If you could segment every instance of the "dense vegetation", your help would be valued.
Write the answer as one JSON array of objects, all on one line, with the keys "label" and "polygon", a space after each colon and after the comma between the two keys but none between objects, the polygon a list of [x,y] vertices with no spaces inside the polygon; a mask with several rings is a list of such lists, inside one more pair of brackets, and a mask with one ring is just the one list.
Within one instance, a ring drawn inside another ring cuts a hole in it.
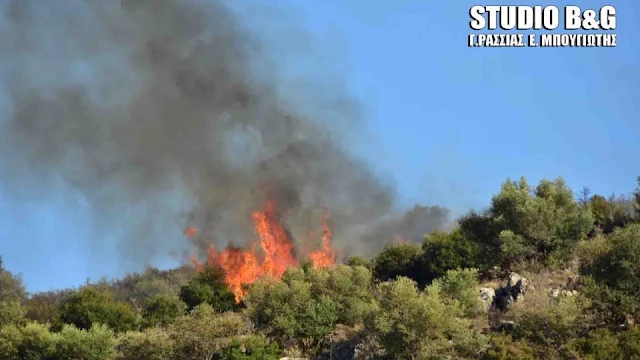
[{"label": "dense vegetation", "polygon": [[[451,232],[428,233],[422,244],[405,243],[389,245],[373,259],[351,257],[346,264],[320,270],[306,264],[288,270],[280,280],[265,278],[250,286],[241,304],[235,304],[234,296],[223,283],[221,269],[211,268],[196,274],[189,267],[168,271],[152,269],[117,280],[87,284],[79,288],[27,295],[20,278],[3,269],[0,260],[0,360],[43,360],[82,359],[86,360],[277,359],[286,355],[312,358],[361,359],[640,359],[640,330],[634,323],[640,316],[640,177],[639,186],[631,196],[605,197],[584,191],[576,196],[563,180],[543,181],[533,188],[525,180],[505,182],[484,212],[468,212]],[[527,292],[503,306],[479,297],[479,289],[501,289],[507,279],[513,279],[515,271],[530,283]]]}]

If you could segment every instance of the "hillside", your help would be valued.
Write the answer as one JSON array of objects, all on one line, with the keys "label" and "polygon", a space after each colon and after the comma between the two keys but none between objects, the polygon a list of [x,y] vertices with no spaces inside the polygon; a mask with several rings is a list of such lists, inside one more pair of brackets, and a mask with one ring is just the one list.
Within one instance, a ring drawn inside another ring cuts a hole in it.
[{"label": "hillside", "polygon": [[[425,236],[422,243],[402,242],[388,245],[372,259],[354,256],[342,265],[310,256],[293,265],[284,264],[282,273],[265,271],[248,280],[230,283],[230,272],[238,269],[222,265],[220,257],[210,257],[207,263],[167,271],[150,268],[143,273],[52,292],[27,294],[20,278],[3,269],[0,275],[0,358],[6,360],[83,359],[87,360],[278,359],[283,357],[321,359],[640,359],[640,330],[634,325],[640,314],[640,187],[630,196],[591,195],[585,189],[577,199],[562,179],[543,180],[533,188],[524,178],[519,181],[506,180],[485,211],[465,214],[450,232],[435,231]],[[264,265],[268,253],[257,253]]]}]

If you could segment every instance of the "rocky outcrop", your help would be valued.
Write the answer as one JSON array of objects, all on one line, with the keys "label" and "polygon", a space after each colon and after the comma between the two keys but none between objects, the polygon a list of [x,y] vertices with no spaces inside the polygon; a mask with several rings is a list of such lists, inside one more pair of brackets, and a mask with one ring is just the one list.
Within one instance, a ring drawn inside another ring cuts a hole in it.
[{"label": "rocky outcrop", "polygon": [[506,285],[496,291],[496,298],[494,304],[496,308],[502,311],[507,309],[515,302],[521,300],[526,293],[531,282],[517,273],[514,272],[509,275]]},{"label": "rocky outcrop", "polygon": [[495,299],[496,294],[495,289],[486,287],[482,287],[480,288],[479,289],[479,294],[480,298],[487,309],[489,309],[493,303]]},{"label": "rocky outcrop", "polygon": [[530,281],[526,278],[517,273],[512,272],[507,279],[506,285],[495,289],[485,287],[479,288],[479,294],[480,298],[489,310],[492,308],[500,311],[504,311],[515,302],[521,300],[524,294],[526,293],[530,286]]},{"label": "rocky outcrop", "polygon": [[575,277],[569,277],[566,283],[559,285],[561,286],[545,289],[549,296],[553,298],[564,297],[571,297],[579,295],[577,290],[579,283],[579,278]]}]

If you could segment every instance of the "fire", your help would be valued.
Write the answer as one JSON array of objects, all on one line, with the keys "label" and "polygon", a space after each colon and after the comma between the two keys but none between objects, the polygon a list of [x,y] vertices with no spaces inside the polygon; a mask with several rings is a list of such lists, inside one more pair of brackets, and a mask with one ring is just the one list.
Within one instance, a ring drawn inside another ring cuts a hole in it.
[{"label": "fire", "polygon": [[[299,260],[295,253],[295,246],[292,238],[278,219],[273,202],[268,202],[262,210],[252,214],[256,234],[260,240],[245,249],[231,246],[220,252],[212,246],[208,251],[207,266],[220,266],[224,271],[226,284],[234,294],[238,303],[245,295],[244,285],[253,283],[261,276],[271,276],[278,279],[290,267],[294,267],[299,264]],[[315,268],[325,267],[335,264],[336,254],[332,247],[332,235],[326,220],[322,222],[322,250],[311,252],[307,255]],[[198,230],[194,228],[190,228],[184,231],[186,236],[195,236]],[[201,271],[203,266],[193,257],[191,261],[196,265],[196,270]],[[256,251],[259,245],[260,252]]]},{"label": "fire", "polygon": [[197,229],[193,227],[190,227],[184,230],[184,235],[189,238],[195,237],[197,235],[198,231]]},{"label": "fire", "polygon": [[325,267],[334,264],[336,259],[336,254],[332,247],[332,235],[329,227],[325,219],[322,224],[323,229],[322,236],[322,250],[316,251],[309,254],[309,257],[313,264],[315,268]]},{"label": "fire", "polygon": [[256,232],[260,238],[260,244],[265,254],[264,261],[262,265],[263,272],[278,278],[285,272],[288,267],[298,265],[293,254],[293,243],[283,226],[278,221],[275,217],[274,207],[274,203],[268,203],[264,211],[254,213],[253,216]]}]

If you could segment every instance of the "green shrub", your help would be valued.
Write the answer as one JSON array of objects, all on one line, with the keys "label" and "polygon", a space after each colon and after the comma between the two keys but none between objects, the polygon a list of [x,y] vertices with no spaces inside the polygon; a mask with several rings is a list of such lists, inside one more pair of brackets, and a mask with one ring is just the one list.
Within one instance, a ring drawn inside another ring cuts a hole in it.
[{"label": "green shrub", "polygon": [[482,302],[477,293],[478,283],[478,271],[475,269],[459,269],[457,270],[448,270],[445,276],[435,281],[440,288],[445,299],[446,300],[450,299],[456,302],[460,307],[461,311],[460,316],[468,317],[472,317],[484,312],[484,307]]},{"label": "green shrub", "polygon": [[277,344],[268,340],[263,336],[253,335],[246,337],[237,339],[232,341],[230,345],[222,350],[218,356],[219,360],[279,360],[282,356],[282,352]]},{"label": "green shrub", "polygon": [[142,314],[143,318],[143,327],[165,326],[173,323],[176,319],[185,314],[186,306],[176,295],[162,294],[157,294],[152,296],[145,301]]},{"label": "green shrub", "polygon": [[379,294],[378,311],[367,321],[367,331],[382,345],[386,352],[386,358],[395,359],[441,358],[455,355],[455,340],[474,338],[469,333],[469,322],[455,316],[461,311],[457,304],[445,302],[440,284],[435,283],[428,287],[424,293],[419,291],[415,282],[405,277],[399,277],[393,282],[385,282],[378,285],[377,290]]},{"label": "green shrub", "polygon": [[301,269],[292,269],[286,271],[280,282],[266,277],[258,281],[251,286],[244,300],[247,307],[247,312],[256,325],[267,334],[277,339],[281,345],[299,344],[307,351],[313,352],[316,348],[331,332],[340,316],[340,305],[330,296],[319,291],[314,291],[314,284],[305,279],[305,272]]},{"label": "green shrub", "polygon": [[403,276],[408,277],[423,284],[424,275],[422,265],[422,251],[419,246],[412,244],[393,244],[385,247],[372,261],[374,273],[379,279],[384,281],[391,280],[399,276]]},{"label": "green shrub", "polygon": [[186,304],[188,309],[190,310],[201,304],[208,304],[218,311],[228,311],[236,309],[238,307],[235,301],[235,296],[228,288],[224,281],[224,273],[222,269],[215,267],[205,267],[204,271],[200,272],[195,278],[190,281],[180,289],[180,299]]},{"label": "green shrub", "polygon": [[169,335],[174,347],[172,360],[181,360],[202,359],[211,354],[219,351],[230,344],[237,336],[248,335],[252,332],[252,327],[250,321],[240,314],[231,312],[218,313],[209,304],[202,304],[195,307],[188,315],[178,318],[168,329]]},{"label": "green shrub", "polygon": [[81,330],[72,325],[65,325],[59,334],[60,338],[56,345],[56,355],[58,359],[106,360],[111,359],[116,353],[117,340],[112,330],[106,326],[101,324],[93,324],[90,330]]},{"label": "green shrub", "polygon": [[153,328],[155,329],[148,329],[143,332],[128,332],[121,335],[118,342],[116,360],[173,360],[172,353],[173,343],[167,331],[163,329]]},{"label": "green shrub", "polygon": [[47,325],[34,323],[30,323],[23,327],[7,326],[0,330],[0,358],[4,360],[50,360],[55,358],[56,354],[56,346],[58,338],[57,334],[52,334]]}]

